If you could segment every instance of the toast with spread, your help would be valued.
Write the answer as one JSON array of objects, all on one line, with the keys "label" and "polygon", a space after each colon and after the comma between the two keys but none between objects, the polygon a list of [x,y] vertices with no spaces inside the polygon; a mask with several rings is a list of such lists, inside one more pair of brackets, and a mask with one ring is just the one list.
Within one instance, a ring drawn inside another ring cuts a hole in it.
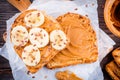
[{"label": "toast with spread", "polygon": [[[14,49],[15,51],[23,61],[27,67],[28,69],[31,73],[35,73],[36,72],[50,61],[59,51],[60,50],[66,47],[67,40],[66,36],[58,22],[53,18],[50,16],[46,15],[43,11],[36,10],[32,9],[34,10],[28,10],[24,12],[21,13],[15,20],[12,26],[10,34],[11,41],[14,46]],[[63,40],[60,42],[58,41]],[[57,37],[58,36],[60,37]]]},{"label": "toast with spread", "polygon": [[70,41],[69,45],[63,50],[62,50],[51,60],[50,61],[47,65],[47,67],[52,69],[53,68],[57,68],[73,65],[85,63],[91,63],[96,61],[98,57],[98,52],[97,41],[96,34],[91,25],[90,24],[90,20],[88,18],[78,14],[72,13],[68,13],[58,17],[57,20],[60,24],[61,26],[64,30],[66,34]]}]

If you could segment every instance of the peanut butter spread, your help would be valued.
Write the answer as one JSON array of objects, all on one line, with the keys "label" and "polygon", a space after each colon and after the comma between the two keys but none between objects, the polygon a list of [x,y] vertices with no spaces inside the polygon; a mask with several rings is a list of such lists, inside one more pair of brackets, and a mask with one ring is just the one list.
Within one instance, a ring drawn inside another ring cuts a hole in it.
[{"label": "peanut butter spread", "polygon": [[[51,60],[58,52],[58,51],[52,48],[50,44],[48,44],[48,45],[42,48],[39,48],[39,49],[41,53],[40,52],[41,56],[41,59],[39,63],[37,64],[39,65],[33,66],[28,66],[26,65],[28,69],[31,73],[35,73],[36,72]],[[46,15],[47,14],[44,14],[45,18],[45,21],[43,25],[39,26],[39,27],[44,29],[49,33],[54,30],[58,29],[62,29],[61,28],[58,22],[51,17]],[[36,10],[28,10],[19,15],[15,21],[14,22],[12,26],[11,30],[18,25],[21,25],[27,28],[28,32],[29,32],[30,28],[28,28],[27,27],[24,22],[24,20],[23,20],[26,14],[30,12],[34,11]],[[24,47],[26,47],[26,46],[31,44],[29,40],[28,43],[24,46],[20,47],[21,46],[14,46],[14,48],[16,52],[20,57],[21,58],[22,58],[22,54]]]},{"label": "peanut butter spread", "polygon": [[91,25],[90,24],[90,20],[87,18],[78,14],[72,13],[68,13],[66,14],[61,16],[57,18],[57,21],[60,23],[67,35],[70,40],[70,44],[67,47],[67,48],[58,53],[47,65],[48,68],[55,68],[67,66],[72,65],[84,63],[88,63],[95,62],[97,60],[98,56],[98,50],[97,43],[96,34]]},{"label": "peanut butter spread", "polygon": [[56,78],[59,80],[84,80],[78,77],[73,73],[67,70],[66,71],[62,71],[64,72],[60,71],[56,73]]}]

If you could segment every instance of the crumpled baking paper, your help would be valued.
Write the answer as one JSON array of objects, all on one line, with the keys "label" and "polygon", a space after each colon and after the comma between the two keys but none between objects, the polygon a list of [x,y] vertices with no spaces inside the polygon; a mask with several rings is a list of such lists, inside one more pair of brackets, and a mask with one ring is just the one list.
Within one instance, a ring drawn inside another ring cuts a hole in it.
[{"label": "crumpled baking paper", "polygon": [[[27,71],[28,71],[25,65],[18,55],[16,54],[14,50],[13,45],[10,41],[10,29],[12,24],[19,14],[19,13],[14,16],[7,21],[7,40],[4,46],[0,50],[0,54],[5,57],[5,58],[9,60],[10,65],[12,69],[13,76],[15,80],[58,80],[55,78],[55,74],[57,71],[61,71],[68,70],[74,72],[77,76],[85,80],[103,80],[103,74],[100,67],[100,62],[106,55],[106,54],[110,52],[115,44],[115,42],[100,29],[99,28],[98,19],[97,6],[98,8],[97,1],[98,0],[76,0],[72,1],[66,0],[35,0],[29,8],[30,9],[36,9],[46,11],[47,14],[52,16],[55,18],[59,16],[60,15],[64,14],[68,12],[72,12],[81,14],[82,15],[88,15],[91,21],[91,25],[92,25],[97,34],[98,45],[99,53],[99,58],[96,62],[89,64],[81,64],[73,66],[70,66],[62,68],[55,69],[51,70],[44,67],[38,71],[38,72],[34,74],[29,74],[28,76]],[[77,7],[77,11],[76,9]]]}]

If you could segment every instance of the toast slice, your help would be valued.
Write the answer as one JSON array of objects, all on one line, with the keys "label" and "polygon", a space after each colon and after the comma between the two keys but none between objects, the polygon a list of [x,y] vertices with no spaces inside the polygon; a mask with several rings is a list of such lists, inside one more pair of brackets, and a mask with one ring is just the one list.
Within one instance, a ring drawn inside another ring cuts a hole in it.
[{"label": "toast slice", "polygon": [[113,80],[120,80],[120,69],[117,64],[113,61],[111,61],[111,62],[107,64],[105,70],[106,68],[106,70],[109,74]]},{"label": "toast slice", "polygon": [[90,20],[87,18],[81,15],[73,13],[68,13],[66,14],[65,14],[57,18],[57,20],[61,25],[67,35],[70,40],[70,41],[69,45],[65,49],[60,52],[51,60],[50,61],[47,65],[47,67],[53,69],[53,68],[57,68],[73,65],[85,63],[91,63],[96,61],[98,57],[98,51],[96,34],[91,25],[90,24]]},{"label": "toast slice", "polygon": [[[40,53],[41,55],[41,59],[39,63],[35,66],[30,66],[26,65],[28,69],[31,73],[35,73],[36,72],[51,60],[58,52],[58,51],[52,48],[50,44],[48,44],[48,45],[42,48],[39,48]],[[40,26],[38,27],[41,28],[45,29],[48,33],[48,34],[52,31],[57,29],[61,29],[61,27],[57,21],[53,18],[52,17],[47,15],[44,13],[43,13],[45,17],[45,22]],[[37,11],[35,10],[28,10],[24,12],[19,15],[15,20],[12,26],[11,30],[11,32],[13,28],[19,25],[21,25],[25,27],[27,27],[24,21],[24,19],[25,15],[33,11]],[[14,49],[21,59],[22,59],[22,54],[23,50],[26,46],[31,44],[29,40],[28,43],[24,46],[20,47],[22,46],[14,46]],[[27,28],[28,32],[30,31],[30,28]]]},{"label": "toast slice", "polygon": [[112,54],[114,59],[117,65],[120,67],[120,47],[116,49],[112,52]]}]

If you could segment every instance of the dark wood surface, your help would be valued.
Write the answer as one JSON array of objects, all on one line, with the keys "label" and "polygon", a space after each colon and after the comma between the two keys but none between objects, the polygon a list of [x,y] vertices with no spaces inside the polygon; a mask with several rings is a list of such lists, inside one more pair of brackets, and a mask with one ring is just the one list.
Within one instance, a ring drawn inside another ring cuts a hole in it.
[{"label": "dark wood surface", "polygon": [[[19,12],[18,10],[11,5],[5,0],[0,0],[0,47],[2,47],[4,43],[3,39],[2,38],[2,34],[5,32],[6,28],[6,20],[7,20],[11,17],[16,13]],[[114,46],[114,49],[120,46],[120,38],[117,37],[110,32],[106,26],[105,22],[104,21],[103,12],[105,1],[106,0],[98,0],[98,10],[99,24],[100,28],[106,32],[117,44]],[[1,56],[0,57],[0,80],[14,80],[12,75],[10,66],[8,60],[7,60]],[[111,61],[113,60],[111,53],[111,52],[102,60],[101,65],[101,67],[104,74],[104,80],[111,80],[111,79],[107,73],[106,74],[105,68],[104,70],[106,64]]]}]

